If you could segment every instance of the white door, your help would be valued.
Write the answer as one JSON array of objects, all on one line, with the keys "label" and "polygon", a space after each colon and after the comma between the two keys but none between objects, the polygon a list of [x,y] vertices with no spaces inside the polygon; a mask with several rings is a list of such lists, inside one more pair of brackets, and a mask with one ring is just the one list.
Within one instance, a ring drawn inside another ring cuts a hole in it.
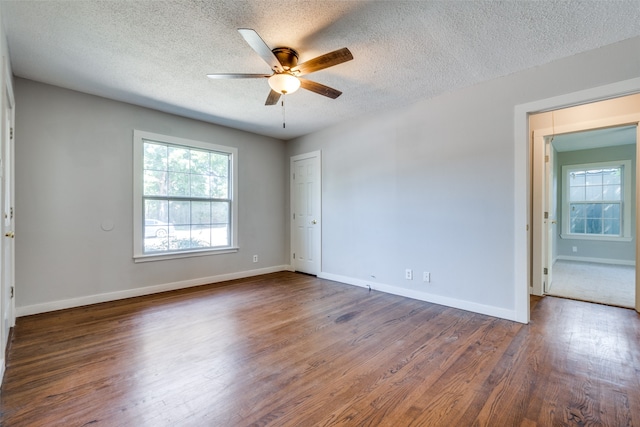
[{"label": "white door", "polygon": [[545,176],[546,171],[545,164],[545,135],[536,131],[533,136],[532,159],[532,189],[533,193],[532,216],[532,249],[534,256],[532,257],[531,274],[532,279],[531,288],[531,293],[540,296],[544,295],[546,279],[545,269],[546,265],[547,242],[548,232],[546,225],[545,212],[546,207],[545,186],[546,181]]},{"label": "white door", "polygon": [[290,166],[291,176],[291,263],[295,271],[316,275],[321,271],[321,160],[320,151],[292,157]]},{"label": "white door", "polygon": [[546,241],[543,245],[545,251],[544,258],[546,277],[544,281],[544,290],[545,294],[550,289],[552,282],[553,254],[554,250],[554,234],[557,230],[556,191],[554,167],[553,149],[550,138],[545,138],[545,206],[545,210],[547,218],[545,218],[546,236]]},{"label": "white door", "polygon": [[14,102],[13,93],[10,85],[6,85],[4,93],[4,98],[2,104],[2,130],[0,148],[0,210],[2,217],[0,229],[2,242],[0,246],[0,320],[2,324],[0,329],[1,343],[0,347],[2,363],[0,373],[4,370],[5,363],[4,358],[10,329],[14,324],[14,212],[14,171]]}]

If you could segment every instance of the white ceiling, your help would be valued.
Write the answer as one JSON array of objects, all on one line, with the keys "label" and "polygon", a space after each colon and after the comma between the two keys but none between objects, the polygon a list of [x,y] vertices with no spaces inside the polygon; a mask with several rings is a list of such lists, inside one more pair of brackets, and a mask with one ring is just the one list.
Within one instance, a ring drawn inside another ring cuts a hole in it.
[{"label": "white ceiling", "polygon": [[[5,26],[14,74],[21,77],[286,140],[359,116],[403,106],[413,102],[640,35],[640,0],[600,1],[312,1],[288,0],[148,1],[1,1],[0,6]],[[346,46],[352,51],[355,60],[305,76],[344,92],[334,100],[303,90],[286,97],[286,129],[282,129],[282,108],[264,105],[269,89],[266,79],[238,80],[209,80],[206,73],[269,73],[269,68],[236,31],[242,27],[255,29],[270,47],[288,46],[300,52],[300,62]]]}]

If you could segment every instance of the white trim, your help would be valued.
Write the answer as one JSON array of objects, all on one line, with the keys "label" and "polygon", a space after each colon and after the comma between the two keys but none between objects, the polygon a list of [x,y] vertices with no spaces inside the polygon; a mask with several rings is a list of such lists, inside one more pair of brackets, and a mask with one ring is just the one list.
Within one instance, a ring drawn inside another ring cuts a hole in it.
[{"label": "white trim", "polygon": [[560,255],[555,259],[560,260],[573,261],[606,264],[616,265],[635,266],[636,262],[633,260],[627,260],[607,259],[603,258],[583,257],[563,255]]},{"label": "white trim", "polygon": [[499,307],[485,305],[463,300],[441,296],[381,283],[373,283],[369,281],[338,275],[327,273],[321,273],[317,276],[320,278],[369,289],[395,295],[441,305],[485,315],[491,316],[514,321],[518,321],[515,310],[504,309]]},{"label": "white trim", "polygon": [[615,236],[599,235],[577,234],[565,234],[563,233],[559,236],[564,240],[582,240],[605,241],[630,242],[634,239],[631,237],[623,237]]},{"label": "white trim", "polygon": [[189,258],[203,256],[224,254],[231,253],[235,253],[239,251],[238,247],[226,247],[222,249],[217,249],[195,250],[184,252],[173,252],[158,254],[140,255],[133,259],[135,263],[139,263],[173,259]]},{"label": "white trim", "polygon": [[[238,240],[238,148],[220,145],[210,142],[193,140],[134,129],[133,134],[133,232],[133,258],[135,262],[153,261],[188,257],[192,256],[213,255],[238,251]],[[143,155],[143,144],[145,140],[182,146],[199,148],[210,151],[217,151],[230,155],[230,163],[231,186],[229,190],[231,202],[231,241],[229,247],[200,249],[189,251],[171,252],[144,254],[143,249],[142,199],[143,179],[142,169]]]},{"label": "white trim", "polygon": [[17,316],[24,316],[65,309],[111,301],[147,295],[193,287],[256,276],[283,271],[290,271],[292,266],[281,265],[271,267],[239,272],[199,278],[132,289],[114,292],[98,294],[25,306],[21,307],[17,307]]},{"label": "white trim", "polygon": [[640,77],[627,80],[528,103],[516,105],[514,109],[514,236],[514,297],[516,320],[525,323],[529,322],[529,289],[530,285],[529,266],[530,249],[528,244],[529,238],[530,211],[529,200],[531,194],[529,177],[530,173],[529,149],[531,142],[529,138],[528,124],[529,114],[588,103],[601,100],[613,98],[640,92]]}]

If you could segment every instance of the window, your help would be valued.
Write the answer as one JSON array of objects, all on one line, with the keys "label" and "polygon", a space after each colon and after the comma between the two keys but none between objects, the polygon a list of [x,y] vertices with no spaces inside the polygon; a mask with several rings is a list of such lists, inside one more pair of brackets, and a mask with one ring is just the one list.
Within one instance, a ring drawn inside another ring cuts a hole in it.
[{"label": "window", "polygon": [[139,261],[209,254],[217,252],[235,251],[237,216],[235,182],[237,149],[134,130],[134,258]]},{"label": "window", "polygon": [[630,172],[631,166],[630,161],[620,161],[578,165],[563,165],[563,231],[562,238],[569,238],[604,239],[609,240],[630,239],[630,215],[631,197]]}]

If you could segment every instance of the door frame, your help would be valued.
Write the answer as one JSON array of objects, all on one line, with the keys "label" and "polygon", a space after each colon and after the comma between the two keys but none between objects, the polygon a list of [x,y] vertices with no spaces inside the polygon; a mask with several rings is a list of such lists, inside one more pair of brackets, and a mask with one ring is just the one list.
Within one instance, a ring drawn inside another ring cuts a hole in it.
[{"label": "door frame", "polygon": [[[15,194],[15,118],[15,99],[8,60],[3,56],[2,67],[2,95],[0,113],[2,117],[0,127],[1,148],[6,148],[2,154],[3,163],[0,165],[3,169],[2,174],[7,170],[4,165],[8,165],[10,191],[9,210],[14,206]],[[4,240],[0,250],[0,322],[3,322],[6,315],[9,325],[9,330],[15,326],[15,245],[12,237],[9,246],[11,253],[9,257],[11,265],[9,269],[10,279],[5,275],[6,265],[5,266],[6,257]],[[3,324],[0,328],[0,385],[4,374],[6,363],[5,357],[10,334],[5,334]],[[7,228],[6,223],[3,217],[0,229],[2,233],[1,238],[8,238],[3,235],[8,230],[13,232],[14,224]],[[4,299],[7,293],[7,287],[14,287],[14,292],[7,303]],[[0,193],[3,203],[6,203],[5,187],[3,184]],[[10,130],[5,129],[7,116]],[[5,314],[5,307],[9,309]],[[9,220],[14,221],[12,216]],[[14,130],[12,135],[10,129]]]},{"label": "door frame", "polygon": [[[514,294],[515,320],[524,323],[528,323],[530,318],[530,303],[529,299],[531,278],[531,262],[532,250],[531,246],[532,176],[532,143],[529,128],[529,114],[554,110],[633,94],[640,93],[640,77],[614,83],[554,97],[517,105],[514,109],[514,221]],[[636,292],[636,308],[640,305],[640,296]],[[636,257],[640,247],[636,238]],[[635,203],[640,204],[637,197]],[[638,226],[638,217],[635,224]]]},{"label": "door frame", "polygon": [[295,224],[294,219],[296,195],[295,194],[295,183],[293,177],[295,161],[297,161],[315,158],[317,162],[318,178],[317,204],[319,216],[318,223],[316,227],[317,231],[317,238],[315,242],[314,252],[317,254],[317,270],[316,274],[319,275],[322,271],[322,182],[322,161],[321,150],[311,152],[297,155],[290,157],[289,173],[290,191],[290,211],[289,215],[290,227],[290,265],[292,270],[295,271],[294,249],[295,247]]}]

